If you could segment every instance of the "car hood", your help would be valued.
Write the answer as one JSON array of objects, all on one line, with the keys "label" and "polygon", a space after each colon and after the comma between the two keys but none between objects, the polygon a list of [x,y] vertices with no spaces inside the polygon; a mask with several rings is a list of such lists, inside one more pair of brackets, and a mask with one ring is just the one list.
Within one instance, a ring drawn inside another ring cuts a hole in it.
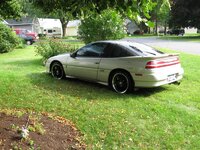
[{"label": "car hood", "polygon": [[63,53],[65,54],[60,54],[49,58],[48,61],[52,61],[56,60],[61,61],[66,60],[69,56],[70,58],[70,53]]},{"label": "car hood", "polygon": [[25,34],[32,36],[37,36],[37,33],[31,32],[29,32]]}]

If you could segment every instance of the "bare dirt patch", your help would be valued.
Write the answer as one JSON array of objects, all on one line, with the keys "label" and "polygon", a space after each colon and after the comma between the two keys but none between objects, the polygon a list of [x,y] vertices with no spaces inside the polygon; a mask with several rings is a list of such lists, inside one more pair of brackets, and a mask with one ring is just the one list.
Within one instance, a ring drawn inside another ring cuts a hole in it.
[{"label": "bare dirt patch", "polygon": [[[31,114],[31,115],[26,113],[16,116],[18,115],[11,115],[4,112],[0,112],[0,149],[5,150],[11,149],[16,150],[25,149],[32,149],[36,150],[37,149],[46,150],[53,149],[57,150],[68,149],[86,149],[86,145],[79,139],[81,139],[81,135],[80,133],[71,122],[63,118],[59,117],[53,117],[46,114],[35,115]],[[28,136],[26,138],[22,138],[20,133],[23,126],[27,128],[29,132]]]}]

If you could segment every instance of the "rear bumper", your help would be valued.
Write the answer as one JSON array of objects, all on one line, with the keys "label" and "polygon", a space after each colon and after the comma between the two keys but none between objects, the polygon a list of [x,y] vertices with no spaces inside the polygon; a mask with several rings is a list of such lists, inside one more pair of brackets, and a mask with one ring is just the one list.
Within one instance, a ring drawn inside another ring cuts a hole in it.
[{"label": "rear bumper", "polygon": [[168,70],[158,71],[160,72],[155,71],[149,74],[142,74],[142,76],[137,76],[134,74],[132,74],[133,78],[135,82],[135,87],[145,87],[149,88],[152,87],[156,87],[172,83],[179,81],[183,78],[184,70],[181,68],[177,69],[179,70]]}]

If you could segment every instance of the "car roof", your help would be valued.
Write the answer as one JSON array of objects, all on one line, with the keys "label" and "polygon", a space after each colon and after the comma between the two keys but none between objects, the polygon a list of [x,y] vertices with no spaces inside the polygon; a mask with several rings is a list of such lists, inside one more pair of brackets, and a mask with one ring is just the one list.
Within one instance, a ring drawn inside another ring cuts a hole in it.
[{"label": "car roof", "polygon": [[156,50],[151,47],[144,44],[130,41],[116,40],[107,40],[103,41],[98,41],[93,43],[105,43],[118,44],[127,48],[135,53],[140,56],[143,55],[141,56],[152,55],[163,55],[164,53],[160,51]]},{"label": "car roof", "polygon": [[106,43],[117,44],[125,46],[133,45],[140,44],[142,43],[140,43],[129,41],[115,40],[104,40],[106,41],[102,41],[92,42],[95,43]]},{"label": "car roof", "polygon": [[127,41],[115,40],[105,40],[101,41],[97,41],[93,43],[117,43],[115,44],[120,43],[127,43]]}]

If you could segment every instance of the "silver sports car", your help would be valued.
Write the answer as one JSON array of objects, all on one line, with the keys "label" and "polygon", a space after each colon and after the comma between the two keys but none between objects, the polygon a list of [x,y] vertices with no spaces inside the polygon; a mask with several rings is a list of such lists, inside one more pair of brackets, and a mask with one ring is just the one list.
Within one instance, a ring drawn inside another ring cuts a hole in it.
[{"label": "silver sports car", "polygon": [[47,60],[46,65],[47,72],[51,73],[53,77],[57,79],[61,79],[65,77],[73,77],[94,82],[105,84],[109,86],[118,93],[124,93],[132,91],[134,88],[151,87],[155,87],[171,83],[179,82],[182,79],[184,71],[180,63],[178,54],[167,54],[150,47],[143,44],[131,42],[123,41],[98,41],[87,45],[70,54],[68,53],[59,55],[52,57]]}]

